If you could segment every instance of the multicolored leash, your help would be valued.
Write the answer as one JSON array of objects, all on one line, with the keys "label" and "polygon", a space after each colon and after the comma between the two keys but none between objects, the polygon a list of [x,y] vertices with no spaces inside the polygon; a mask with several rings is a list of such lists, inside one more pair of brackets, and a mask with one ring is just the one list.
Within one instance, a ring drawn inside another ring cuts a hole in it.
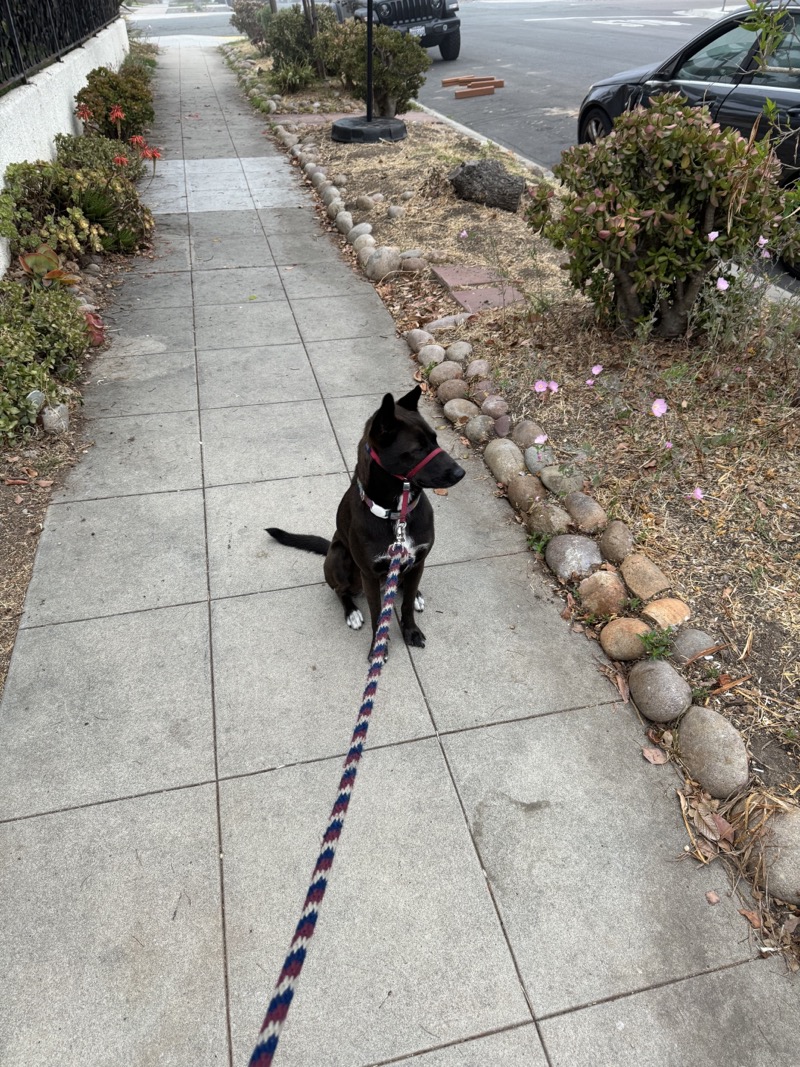
[{"label": "multicolored leash", "polygon": [[381,610],[371,655],[366,685],[339,786],[338,794],[334,803],[299,921],[259,1034],[258,1042],[249,1061],[249,1067],[271,1067],[278,1044],[281,1030],[286,1018],[305,959],[309,943],[315,931],[319,911],[327,886],[327,880],[335,857],[336,843],[340,837],[365,743],[379,677],[387,655],[389,626],[398,589],[399,572],[407,553],[404,535],[410,485],[405,482],[395,542],[390,546],[390,565],[385,584]]}]

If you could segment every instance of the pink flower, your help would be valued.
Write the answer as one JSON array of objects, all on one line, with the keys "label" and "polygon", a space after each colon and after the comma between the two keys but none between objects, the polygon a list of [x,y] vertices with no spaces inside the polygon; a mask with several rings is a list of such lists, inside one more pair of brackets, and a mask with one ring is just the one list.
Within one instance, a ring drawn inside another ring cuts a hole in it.
[{"label": "pink flower", "polygon": [[603,366],[599,364],[595,364],[597,365],[592,366],[591,371],[592,375],[596,377],[603,371]]},{"label": "pink flower", "polygon": [[668,406],[665,400],[661,398],[654,401],[651,407],[652,414],[657,417],[662,417],[668,410]]},{"label": "pink flower", "polygon": [[673,445],[671,441],[667,441],[664,445],[665,449],[672,449]]},{"label": "pink flower", "polygon": [[729,282],[725,278],[721,277],[717,279],[716,286],[717,290],[725,292],[729,287]]},{"label": "pink flower", "polygon": [[555,393],[559,391],[559,386],[557,382],[551,380],[547,383],[547,387],[551,392]]},{"label": "pink flower", "polygon": [[546,381],[540,379],[535,382],[533,388],[536,393],[543,393],[547,391],[548,385]]},{"label": "pink flower", "polygon": [[545,443],[548,439],[548,434],[541,434],[534,438],[534,444],[541,445]]},{"label": "pink flower", "polygon": [[762,248],[761,253],[761,258],[767,259],[771,259],[771,254],[769,250],[765,248]]},{"label": "pink flower", "polygon": [[700,501],[704,499],[704,492],[700,487],[696,487],[687,497],[687,499],[692,499]]},{"label": "pink flower", "polygon": [[757,244],[759,248],[764,248],[768,243],[768,239],[762,235],[758,239]]},{"label": "pink flower", "polygon": [[594,385],[596,379],[592,378],[588,378],[590,379],[587,379],[585,384],[590,387]]},{"label": "pink flower", "polygon": [[466,230],[462,230],[459,235],[461,239],[466,239],[468,236],[468,231]]},{"label": "pink flower", "polygon": [[709,242],[713,242],[717,239],[719,235],[719,231],[712,231],[707,234]]}]

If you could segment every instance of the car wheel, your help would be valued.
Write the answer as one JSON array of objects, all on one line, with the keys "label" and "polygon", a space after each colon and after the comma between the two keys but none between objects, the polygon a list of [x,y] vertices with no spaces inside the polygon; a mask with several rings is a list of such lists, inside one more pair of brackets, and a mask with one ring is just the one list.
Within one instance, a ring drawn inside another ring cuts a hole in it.
[{"label": "car wheel", "polygon": [[460,29],[447,35],[442,41],[439,46],[442,59],[446,61],[453,61],[458,58],[460,51]]},{"label": "car wheel", "polygon": [[612,123],[607,113],[598,108],[591,108],[582,118],[579,131],[579,142],[594,144],[609,134],[612,129]]}]

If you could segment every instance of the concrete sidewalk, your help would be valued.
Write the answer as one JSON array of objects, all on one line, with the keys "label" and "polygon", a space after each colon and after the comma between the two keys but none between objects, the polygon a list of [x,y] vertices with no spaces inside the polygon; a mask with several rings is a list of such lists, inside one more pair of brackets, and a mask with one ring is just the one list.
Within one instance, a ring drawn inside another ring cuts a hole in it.
[{"label": "concrete sidewalk", "polygon": [[[363,689],[368,635],[348,631],[316,558],[271,543],[266,525],[330,535],[364,421],[386,391],[407,391],[413,367],[373,286],[354,274],[316,222],[311,199],[284,158],[266,140],[216,50],[194,46],[166,51],[160,59],[155,136],[166,152],[147,194],[158,220],[158,259],[138,263],[111,315],[113,345],[97,362],[85,400],[94,446],[50,506],[0,714],[0,973],[3,977],[0,1050],[2,1067],[246,1064],[297,918]],[[481,463],[466,457],[467,478],[444,498],[433,496],[438,538],[425,578],[427,650],[408,653],[397,631],[332,881],[276,1061],[282,1067],[370,1067],[391,1062],[431,1067],[796,1067],[800,1061],[800,986],[777,961],[760,960],[722,869],[680,862],[684,840],[671,767],[652,767],[641,758],[642,726],[598,670],[595,647],[567,630],[523,540]],[[460,457],[462,446],[445,430],[442,442]]]}]

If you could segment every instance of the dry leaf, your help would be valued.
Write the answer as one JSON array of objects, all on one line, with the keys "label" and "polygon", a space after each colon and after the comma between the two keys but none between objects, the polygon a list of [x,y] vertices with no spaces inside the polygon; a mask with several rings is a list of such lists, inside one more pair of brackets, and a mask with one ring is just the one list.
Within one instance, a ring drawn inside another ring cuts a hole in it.
[{"label": "dry leaf", "polygon": [[37,481],[37,485],[43,488],[47,488],[52,486],[55,482],[52,480],[43,479]]},{"label": "dry leaf", "polygon": [[448,490],[445,488],[436,488],[432,491],[437,495],[442,496],[448,496]]},{"label": "dry leaf", "polygon": [[748,919],[751,925],[755,929],[761,929],[762,925],[761,919],[757,913],[744,909],[739,909],[739,913]]},{"label": "dry leaf", "polygon": [[17,494],[14,498],[14,503],[18,505],[22,504],[23,500],[22,496],[18,495]]},{"label": "dry leaf", "polygon": [[707,900],[709,904],[714,905],[718,904],[720,902],[720,898],[718,894],[712,890],[708,890],[705,895]]},{"label": "dry leaf", "polygon": [[787,934],[792,935],[800,924],[800,916],[791,916],[784,922],[784,929]]},{"label": "dry leaf", "polygon": [[732,825],[722,816],[715,812],[710,815],[715,824],[721,840],[732,843],[734,839],[734,831]]},{"label": "dry leaf", "polygon": [[667,763],[669,760],[669,755],[659,748],[654,748],[644,747],[642,749],[642,753],[645,759],[652,764],[657,765],[661,765]]}]

